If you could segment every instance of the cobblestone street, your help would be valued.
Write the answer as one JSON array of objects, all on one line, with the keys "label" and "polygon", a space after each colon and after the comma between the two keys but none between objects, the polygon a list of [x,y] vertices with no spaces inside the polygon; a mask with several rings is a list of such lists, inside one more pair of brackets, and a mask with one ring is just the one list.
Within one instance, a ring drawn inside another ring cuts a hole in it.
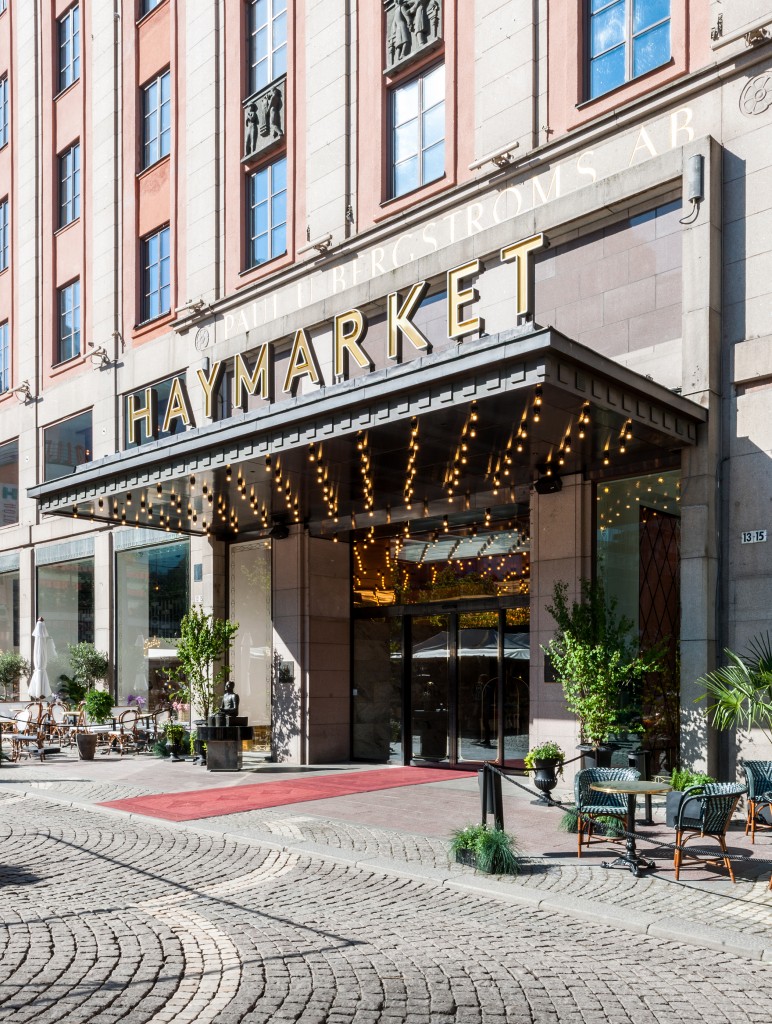
[{"label": "cobblestone street", "polygon": [[[442,1024],[446,1022],[635,1022],[767,1022],[772,994],[772,965],[763,961],[635,930],[635,910],[630,910],[630,930],[619,924],[585,920],[560,908],[513,898],[505,883],[488,882],[476,893],[477,876],[440,864],[445,843],[417,836],[386,853],[387,829],[360,829],[360,846],[382,855],[371,866],[345,862],[340,849],[324,848],[324,826],[309,836],[304,815],[262,812],[261,835],[271,819],[284,843],[314,840],[318,850],[308,852],[200,827],[171,825],[61,802],[4,787],[0,799],[3,917],[0,987],[0,1021],[83,1021],[254,1022],[289,1021],[367,1024],[378,1021]],[[542,901],[545,874],[535,873],[518,888]],[[620,900],[628,875],[620,872],[612,900]]]}]

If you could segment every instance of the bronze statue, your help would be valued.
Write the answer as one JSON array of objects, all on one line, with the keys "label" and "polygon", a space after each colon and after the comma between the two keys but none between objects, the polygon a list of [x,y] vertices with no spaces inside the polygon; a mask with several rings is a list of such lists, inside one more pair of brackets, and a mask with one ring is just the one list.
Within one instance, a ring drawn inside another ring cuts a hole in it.
[{"label": "bronze statue", "polygon": [[239,703],[239,697],[235,690],[235,683],[229,680],[225,685],[225,690],[222,697],[219,710],[229,718],[238,717]]}]

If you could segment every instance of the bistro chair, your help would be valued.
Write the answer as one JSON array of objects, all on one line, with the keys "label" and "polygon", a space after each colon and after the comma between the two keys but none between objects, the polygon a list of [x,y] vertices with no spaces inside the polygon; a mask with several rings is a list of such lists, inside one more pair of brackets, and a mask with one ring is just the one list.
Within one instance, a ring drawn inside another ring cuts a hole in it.
[{"label": "bistro chair", "polygon": [[44,722],[44,730],[47,738],[52,742],[57,742],[61,745],[70,745],[72,741],[70,729],[70,710],[68,705],[57,699],[49,703],[45,713]]},{"label": "bistro chair", "polygon": [[750,760],[742,760],[741,766],[745,775],[748,790],[747,799],[745,834],[751,833],[751,842],[755,845],[755,832],[757,828],[772,828],[772,823],[766,822],[759,813],[766,808],[772,815],[772,761]]},{"label": "bistro chair", "polygon": [[127,709],[120,714],[113,728],[107,733],[107,745],[102,754],[109,754],[112,750],[116,750],[122,755],[132,749],[136,751],[138,743],[138,712],[134,709]]},{"label": "bistro chair", "polygon": [[[747,791],[743,785],[736,783],[711,783],[690,787],[682,793],[676,818],[676,840],[674,856],[675,877],[678,881],[682,862],[686,859],[701,863],[718,863],[722,860],[734,884],[735,880],[725,841],[726,832],[739,799]],[[685,844],[695,836],[715,838],[718,842],[723,856],[710,858],[684,853]],[[700,803],[700,810],[695,814],[695,801]],[[694,801],[687,806],[689,800]]]},{"label": "bistro chair", "polygon": [[[640,771],[630,768],[589,768],[581,770],[576,774],[574,782],[575,801],[577,817],[577,855],[581,858],[583,841],[585,846],[589,846],[593,838],[593,829],[598,817],[613,817],[620,821],[624,830],[628,829],[627,815],[628,805],[626,796],[622,794],[609,794],[596,791],[590,788],[593,782],[624,782],[635,781],[640,778]],[[609,841],[609,837],[596,835],[596,841]]]}]

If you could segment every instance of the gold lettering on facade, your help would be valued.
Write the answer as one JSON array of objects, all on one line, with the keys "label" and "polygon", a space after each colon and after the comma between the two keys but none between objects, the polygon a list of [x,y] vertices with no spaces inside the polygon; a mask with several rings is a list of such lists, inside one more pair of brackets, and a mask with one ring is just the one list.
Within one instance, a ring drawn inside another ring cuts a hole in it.
[{"label": "gold lettering on facade", "polygon": [[461,311],[462,307],[477,300],[479,291],[474,287],[461,289],[461,282],[466,278],[477,275],[480,271],[480,260],[474,260],[451,270],[447,273],[447,329],[449,338],[460,338],[468,334],[483,330],[482,318],[475,316],[471,317],[466,320],[461,319]]},{"label": "gold lettering on facade", "polygon": [[213,419],[212,406],[213,393],[217,384],[222,367],[222,361],[217,361],[212,366],[208,375],[203,369],[199,368],[196,372],[205,396],[205,417],[209,419]]},{"label": "gold lettering on facade", "polygon": [[640,151],[644,151],[651,157],[655,157],[658,155],[653,143],[645,127],[641,127],[638,134],[630,159],[628,166],[632,166],[635,162],[636,154]]},{"label": "gold lettering on facade", "polygon": [[301,378],[307,375],[312,384],[319,385],[319,375],[310,341],[305,330],[300,328],[295,334],[288,368],[283,387],[283,393],[293,394]]},{"label": "gold lettering on facade", "polygon": [[153,424],[155,420],[156,400],[154,390],[146,387],[143,392],[144,398],[144,406],[138,408],[136,402],[139,394],[129,394],[128,399],[127,424],[128,430],[128,439],[130,444],[141,443],[137,436],[137,425],[144,422],[146,439],[151,439],[154,435]]},{"label": "gold lettering on facade", "polygon": [[334,317],[334,375],[336,379],[348,375],[347,355],[352,356],[359,367],[363,369],[370,369],[372,364],[369,358],[358,343],[365,338],[367,331],[367,320],[360,310],[353,309]]},{"label": "gold lettering on facade", "polygon": [[518,317],[531,311],[531,298],[530,253],[542,249],[545,245],[544,235],[539,233],[502,249],[500,256],[503,262],[516,261],[516,271],[517,275],[516,288],[516,310]]},{"label": "gold lettering on facade", "polygon": [[187,429],[191,424],[191,415],[181,379],[175,376],[172,383],[162,427],[164,433],[169,432],[172,421],[179,418]]},{"label": "gold lettering on facade", "polygon": [[260,348],[254,371],[250,373],[244,358],[240,353],[236,354],[234,365],[234,408],[242,408],[242,391],[244,387],[249,395],[257,394],[258,398],[268,401],[271,401],[270,355],[270,345],[264,344]]},{"label": "gold lettering on facade", "polygon": [[428,282],[423,281],[413,285],[401,306],[399,293],[390,293],[387,302],[387,355],[389,359],[399,359],[401,354],[400,343],[400,336],[405,337],[417,350],[422,351],[428,350],[429,342],[422,332],[416,327],[411,318],[415,315],[429,287]]}]

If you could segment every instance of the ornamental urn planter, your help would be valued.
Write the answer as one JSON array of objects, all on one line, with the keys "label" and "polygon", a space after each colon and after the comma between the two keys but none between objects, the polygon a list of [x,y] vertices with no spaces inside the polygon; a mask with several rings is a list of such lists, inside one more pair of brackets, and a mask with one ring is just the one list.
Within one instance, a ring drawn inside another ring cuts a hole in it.
[{"label": "ornamental urn planter", "polygon": [[84,733],[78,733],[76,737],[76,742],[78,750],[79,759],[84,760],[94,760],[98,738],[96,734]]},{"label": "ornamental urn planter", "polygon": [[544,796],[549,801],[551,791],[556,787],[558,780],[557,769],[560,762],[556,759],[534,759],[534,765],[533,782],[535,786]]}]

